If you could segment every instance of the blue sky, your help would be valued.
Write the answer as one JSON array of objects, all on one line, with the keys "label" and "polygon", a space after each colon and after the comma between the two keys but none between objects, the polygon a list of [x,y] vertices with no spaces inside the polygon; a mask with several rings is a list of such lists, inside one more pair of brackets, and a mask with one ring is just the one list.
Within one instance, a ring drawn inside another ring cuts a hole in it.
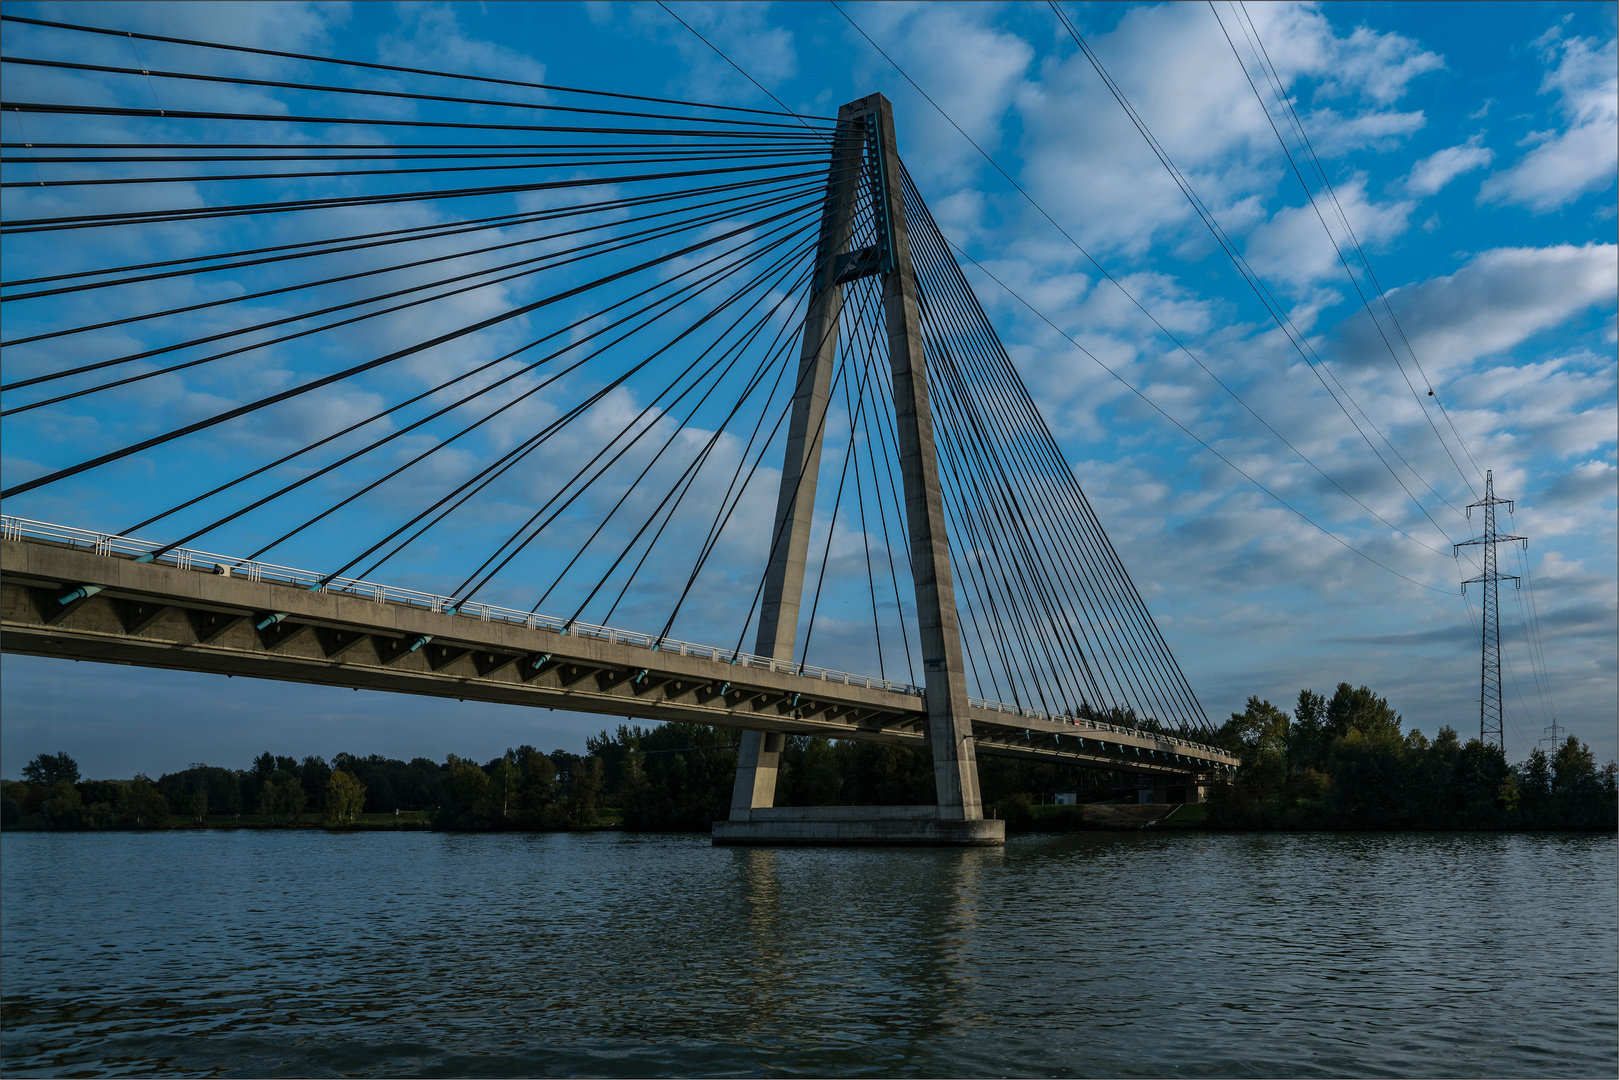
[{"label": "blue sky", "polygon": [[[1518,506],[1508,525],[1525,535],[1546,660],[1546,686],[1537,689],[1514,595],[1503,595],[1508,756],[1524,757],[1552,710],[1605,759],[1616,756],[1616,431],[1615,4],[1250,4],[1247,9],[1422,367],[1401,351],[1414,391],[1370,322],[1209,5],[1067,5],[1063,9],[1351,400],[1393,468],[1385,468],[1267,315],[1046,5],[846,4],[848,15],[936,104],[932,104],[830,4],[670,6],[790,108],[822,115],[874,89],[893,99],[901,153],[945,233],[1021,299],[969,266],[974,286],[1210,715],[1220,718],[1253,693],[1289,705],[1300,688],[1364,682],[1388,696],[1410,726],[1477,732],[1478,643],[1449,544],[1475,534],[1460,512],[1478,484],[1468,451]],[[67,750],[93,775],[155,774],[197,760],[241,766],[256,752],[490,756],[519,741],[579,750],[600,719],[5,656],[0,767],[11,778],[35,752]],[[5,4],[10,13],[595,88],[774,108],[755,85],[656,5],[106,4]],[[131,473],[116,483],[8,501],[7,512],[99,529],[124,524],[123,508],[167,481]],[[83,428],[7,425],[6,480],[62,459]],[[458,548],[449,543],[379,578],[444,589]],[[1249,412],[1134,308],[1076,247],[1077,242],[1253,410]],[[861,639],[832,622],[817,662],[864,671]],[[1304,522],[1172,425],[1164,412],[1311,518]],[[329,397],[300,419],[314,431],[365,402]],[[1388,524],[1349,500],[1254,418],[1254,412]],[[256,538],[250,531],[209,539],[209,549],[235,553]],[[7,53],[51,43],[7,28]],[[280,558],[324,569],[314,543]],[[257,446],[250,440],[209,444],[225,455]],[[1238,16],[1222,3],[1217,11],[1235,36]],[[1012,188],[968,137],[1018,181]],[[225,394],[197,383],[175,392]]]}]

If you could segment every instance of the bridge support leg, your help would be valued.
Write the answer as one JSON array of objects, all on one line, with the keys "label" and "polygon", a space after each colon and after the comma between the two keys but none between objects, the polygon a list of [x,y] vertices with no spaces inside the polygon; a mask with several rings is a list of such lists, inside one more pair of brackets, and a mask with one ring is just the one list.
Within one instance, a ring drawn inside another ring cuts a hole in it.
[{"label": "bridge support leg", "polygon": [[748,821],[754,808],[773,807],[779,766],[779,760],[784,738],[781,734],[744,730],[741,737],[737,771],[730,814],[731,820]]},{"label": "bridge support leg", "polygon": [[885,275],[883,299],[896,413],[899,456],[905,496],[924,672],[929,734],[940,817],[970,820],[983,819],[972,730],[967,717],[968,700],[961,633],[956,608],[942,495],[939,478],[916,282],[909,252],[902,183],[890,102],[881,95],[872,95],[867,105],[876,119],[880,166],[879,173],[893,253],[894,271]]},{"label": "bridge support leg", "polygon": [[[797,381],[792,404],[772,542],[762,596],[756,654],[791,663],[794,655],[809,537],[811,529],[843,291],[836,279],[836,260],[848,248],[860,185],[865,136],[857,115],[847,105],[840,112],[822,218],[811,297],[804,324]],[[741,741],[730,818],[747,822],[752,809],[773,807],[782,735],[746,730]]]}]

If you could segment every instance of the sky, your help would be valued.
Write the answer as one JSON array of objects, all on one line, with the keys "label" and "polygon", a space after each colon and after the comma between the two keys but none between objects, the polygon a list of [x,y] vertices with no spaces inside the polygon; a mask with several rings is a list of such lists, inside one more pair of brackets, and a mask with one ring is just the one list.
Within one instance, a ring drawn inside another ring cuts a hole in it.
[{"label": "sky", "polygon": [[[1616,483],[1616,7],[1612,4],[1248,4],[1246,11],[1336,196],[1310,201],[1271,124],[1290,132],[1243,31],[1242,11],[1226,5],[1064,5],[1062,10],[1307,347],[1285,336],[1047,4],[669,4],[689,28],[655,4],[4,4],[13,13],[297,51],[824,116],[874,90],[892,99],[900,153],[945,235],[972,259],[964,270],[1209,715],[1218,721],[1254,694],[1289,708],[1300,689],[1366,684],[1387,697],[1411,727],[1478,733],[1478,592],[1450,545],[1476,535],[1482,468],[1516,510],[1501,526],[1530,539],[1502,568],[1526,581],[1501,593],[1507,756],[1521,761],[1554,719],[1608,761],[1618,754]],[[13,779],[36,753],[67,751],[90,776],[156,775],[198,761],[243,768],[257,752],[487,758],[520,743],[580,751],[603,718],[11,656],[0,659],[0,774]],[[128,516],[107,506],[165,486],[161,474],[7,502],[7,513],[100,529]],[[87,427],[7,424],[5,482],[42,468]],[[862,671],[869,665],[857,636],[831,622],[816,662]],[[294,422],[321,431],[363,405],[363,389],[312,403]],[[447,589],[442,551],[396,570],[414,584]],[[1400,326],[1371,320],[1381,303],[1345,235],[1348,221]],[[245,551],[246,532],[209,539],[209,550]],[[48,41],[7,28],[7,54]],[[293,566],[323,557],[313,546],[283,556]],[[1524,620],[1539,620],[1539,650],[1525,641]],[[221,456],[258,444],[218,442]],[[225,393],[197,382],[176,393]]]}]

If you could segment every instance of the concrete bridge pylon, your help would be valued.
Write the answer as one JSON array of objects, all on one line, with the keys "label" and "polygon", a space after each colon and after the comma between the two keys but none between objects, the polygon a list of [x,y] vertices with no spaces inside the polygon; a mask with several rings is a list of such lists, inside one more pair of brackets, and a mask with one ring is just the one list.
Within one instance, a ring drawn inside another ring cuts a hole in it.
[{"label": "concrete bridge pylon", "polygon": [[[932,806],[777,808],[774,799],[783,735],[750,731],[743,735],[729,819],[714,824],[713,839],[717,844],[885,844],[992,845],[1004,843],[1005,822],[983,818],[961,635],[956,608],[923,345],[917,284],[910,254],[891,102],[879,93],[847,103],[839,110],[808,314],[805,323],[756,652],[790,661],[794,653],[822,443],[846,281],[881,274],[882,298],[924,674],[925,733],[933,761],[937,799]],[[858,251],[849,250],[857,208],[869,198],[875,243]]]}]

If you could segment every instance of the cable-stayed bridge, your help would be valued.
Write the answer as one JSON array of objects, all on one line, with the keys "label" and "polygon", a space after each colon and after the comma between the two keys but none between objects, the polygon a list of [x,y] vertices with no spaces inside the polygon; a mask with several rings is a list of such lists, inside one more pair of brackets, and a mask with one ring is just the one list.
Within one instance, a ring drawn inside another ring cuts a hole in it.
[{"label": "cable-stayed bridge", "polygon": [[[716,824],[717,841],[997,842],[1002,824],[982,819],[975,755],[1021,755],[1134,772],[1189,791],[1237,760],[1203,741],[1209,721],[898,155],[891,106],[878,94],[816,118],[279,53],[9,17],[7,114],[22,137],[5,141],[5,435],[12,472],[4,489],[4,648],[8,651],[739,727],[744,731],[730,822]],[[776,760],[789,733],[926,746],[934,760],[938,804],[920,808],[774,808]]]}]

